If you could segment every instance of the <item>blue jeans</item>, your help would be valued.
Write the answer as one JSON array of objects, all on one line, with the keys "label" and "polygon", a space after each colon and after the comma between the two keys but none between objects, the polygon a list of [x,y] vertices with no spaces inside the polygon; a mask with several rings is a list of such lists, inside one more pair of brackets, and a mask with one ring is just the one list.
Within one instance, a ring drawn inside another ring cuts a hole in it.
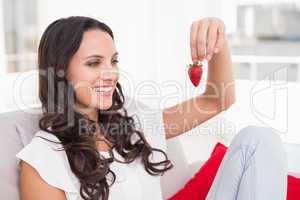
[{"label": "blue jeans", "polygon": [[271,128],[263,127],[248,126],[240,131],[235,137],[229,147],[220,166],[212,186],[205,200],[286,200],[287,186],[287,160],[285,151],[281,139],[277,134],[273,132]]}]

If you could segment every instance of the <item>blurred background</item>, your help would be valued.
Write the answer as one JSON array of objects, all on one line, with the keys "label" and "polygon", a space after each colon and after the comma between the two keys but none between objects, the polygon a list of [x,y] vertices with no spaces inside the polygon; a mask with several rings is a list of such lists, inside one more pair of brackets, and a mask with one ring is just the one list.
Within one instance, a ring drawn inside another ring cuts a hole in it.
[{"label": "blurred background", "polygon": [[[40,37],[46,26],[56,19],[73,15],[85,15],[94,17],[108,24],[112,29],[116,36],[117,47],[120,52],[121,61],[120,66],[124,66],[128,72],[132,72],[138,81],[149,79],[153,80],[176,79],[182,80],[180,68],[190,61],[189,48],[189,27],[192,21],[208,16],[221,18],[226,24],[226,31],[232,48],[233,60],[236,64],[235,73],[237,79],[256,80],[261,80],[269,73],[283,66],[287,68],[288,81],[299,81],[300,77],[298,56],[300,48],[300,2],[295,0],[234,0],[230,1],[220,0],[203,1],[193,0],[184,1],[130,0],[125,2],[114,0],[110,1],[92,0],[85,1],[51,0],[0,0],[1,5],[0,18],[0,52],[1,64],[0,75],[12,72],[26,71],[36,68],[37,48]],[[279,77],[284,80],[287,77]]]}]

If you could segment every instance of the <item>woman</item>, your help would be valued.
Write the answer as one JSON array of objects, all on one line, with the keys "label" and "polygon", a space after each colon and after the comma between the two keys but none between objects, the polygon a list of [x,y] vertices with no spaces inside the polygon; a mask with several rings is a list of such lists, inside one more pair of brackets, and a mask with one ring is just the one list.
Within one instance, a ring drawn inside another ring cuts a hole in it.
[{"label": "woman", "polygon": [[[20,191],[22,200],[69,200],[88,199],[92,200],[105,199],[162,199],[159,176],[173,167],[167,155],[165,140],[178,136],[193,128],[231,106],[235,100],[233,73],[228,44],[225,34],[223,21],[213,18],[206,18],[194,22],[191,27],[190,42],[193,63],[207,59],[209,63],[207,86],[205,93],[174,106],[154,113],[148,108],[130,110],[119,83],[118,56],[114,42],[113,32],[108,26],[94,19],[86,17],[71,17],[57,20],[48,26],[41,39],[38,52],[39,82],[39,96],[42,104],[43,114],[39,124],[41,129],[29,144],[16,155],[21,160]],[[234,140],[221,166],[207,199],[255,199],[260,200],[273,199],[283,199],[285,195],[286,177],[284,154],[280,139],[268,129],[260,134],[251,134],[249,129],[244,129]],[[138,128],[135,123],[134,114],[151,128]],[[159,130],[152,130],[157,125],[164,128]]]}]

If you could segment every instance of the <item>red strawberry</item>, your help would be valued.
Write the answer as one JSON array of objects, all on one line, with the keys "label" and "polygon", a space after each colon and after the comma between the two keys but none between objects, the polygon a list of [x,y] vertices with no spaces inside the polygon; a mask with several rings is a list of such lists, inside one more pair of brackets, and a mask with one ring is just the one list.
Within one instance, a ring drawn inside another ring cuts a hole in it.
[{"label": "red strawberry", "polygon": [[190,64],[189,67],[188,71],[189,77],[194,86],[197,87],[199,85],[202,75],[202,65],[200,64],[201,65],[195,64]]}]

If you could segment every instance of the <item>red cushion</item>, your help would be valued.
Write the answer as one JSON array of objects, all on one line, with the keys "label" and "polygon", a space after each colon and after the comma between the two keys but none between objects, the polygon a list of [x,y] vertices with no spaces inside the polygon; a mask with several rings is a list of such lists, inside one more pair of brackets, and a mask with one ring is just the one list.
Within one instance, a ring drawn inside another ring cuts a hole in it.
[{"label": "red cushion", "polygon": [[[226,152],[227,148],[226,146],[220,143],[217,143],[214,148],[209,159],[205,162],[191,180],[188,181],[185,186],[174,195],[168,200],[187,200],[185,199],[194,200],[205,200],[206,197],[212,184],[222,160]],[[287,200],[299,200],[300,194],[300,179],[290,175],[288,175],[288,183]]]},{"label": "red cushion", "polygon": [[300,178],[297,178],[293,176],[289,175],[288,176],[288,187],[287,196],[287,200],[299,200],[300,198]]},{"label": "red cushion", "polygon": [[187,200],[185,199],[194,200],[204,200],[210,188],[215,176],[223,157],[224,156],[226,151],[226,148],[223,144],[219,143],[214,147],[213,153],[212,151],[210,158],[204,163],[200,169],[188,183],[178,192],[172,197],[168,200]]}]

